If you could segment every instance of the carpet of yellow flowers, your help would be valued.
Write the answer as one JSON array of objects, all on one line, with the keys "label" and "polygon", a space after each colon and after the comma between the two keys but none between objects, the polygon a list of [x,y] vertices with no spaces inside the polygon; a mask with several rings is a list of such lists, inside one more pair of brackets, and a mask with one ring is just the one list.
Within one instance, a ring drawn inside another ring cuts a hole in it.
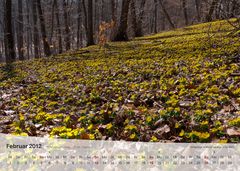
[{"label": "carpet of yellow flowers", "polygon": [[[57,56],[14,63],[10,65],[0,65],[0,133],[34,136],[45,136],[74,139],[108,140],[116,140],[166,142],[240,142],[240,47],[240,40],[239,33],[232,33],[233,28],[228,21],[215,21],[215,22],[196,25],[135,39],[128,42],[110,42],[103,49],[96,45],[81,49],[75,52],[70,52]],[[234,19],[230,21],[234,25]]]}]

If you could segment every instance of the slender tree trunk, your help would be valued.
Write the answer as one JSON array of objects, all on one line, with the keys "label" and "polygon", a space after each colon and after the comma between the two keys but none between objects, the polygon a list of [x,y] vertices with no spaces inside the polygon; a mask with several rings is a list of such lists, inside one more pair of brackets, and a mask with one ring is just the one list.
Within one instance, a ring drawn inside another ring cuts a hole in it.
[{"label": "slender tree trunk", "polygon": [[134,35],[134,37],[136,37],[137,29],[137,20],[136,11],[135,0],[131,0],[130,5],[131,9],[130,7],[131,11],[130,9],[132,18],[132,24]]},{"label": "slender tree trunk", "polygon": [[116,21],[116,8],[115,5],[116,7],[115,0],[111,0],[111,9],[112,19],[115,23]]},{"label": "slender tree trunk", "polygon": [[[217,19],[222,18],[221,13],[223,12],[221,8],[221,4],[219,2],[217,5],[216,3],[215,12],[215,18]],[[225,14],[228,16],[229,14],[230,13]],[[224,16],[224,18],[225,18],[225,17]]]},{"label": "slender tree trunk", "polygon": [[84,15],[84,24],[86,36],[87,39],[87,35],[90,34],[87,32],[89,32],[87,23],[88,21],[87,16],[87,12],[85,2],[85,0],[82,0],[83,11]]},{"label": "slender tree trunk", "polygon": [[56,20],[57,30],[58,44],[58,49],[59,47],[58,51],[60,55],[61,54],[63,50],[62,49],[62,38],[61,29],[59,15],[59,9],[57,0],[54,0],[56,10],[55,12]]},{"label": "slender tree trunk", "polygon": [[18,34],[17,38],[18,44],[18,48],[19,60],[24,60],[24,51],[23,42],[24,44],[23,39],[23,32],[24,34],[23,29],[23,14],[22,7],[23,9],[22,0],[18,0]]},{"label": "slender tree trunk", "polygon": [[53,39],[54,29],[54,16],[56,7],[55,6],[55,2],[54,1],[56,0],[53,0],[52,4],[51,15],[51,28],[50,39],[50,43],[53,44],[53,40],[51,39]]},{"label": "slender tree trunk", "polygon": [[182,0],[182,5],[185,22],[185,25],[189,25],[188,16],[186,2],[186,0]]},{"label": "slender tree trunk", "polygon": [[166,29],[165,22],[165,15],[164,14],[160,15],[162,16],[161,19],[162,17],[161,22],[161,29],[162,31]]},{"label": "slender tree trunk", "polygon": [[217,6],[219,0],[213,0],[208,13],[206,17],[206,21],[208,22],[212,21],[212,16],[216,6]]},{"label": "slender tree trunk", "polygon": [[237,0],[233,0],[232,2],[232,6],[231,10],[230,15],[231,18],[236,17],[238,11],[238,14],[240,14],[240,2],[237,2]]},{"label": "slender tree trunk", "polygon": [[94,30],[98,32],[99,21],[98,18],[98,0],[95,0],[94,7]]},{"label": "slender tree trunk", "polygon": [[140,5],[140,9],[139,16],[137,20],[137,27],[135,35],[136,37],[140,37],[143,36],[143,27],[142,29],[143,25],[142,27],[143,23],[143,19],[145,18],[143,18],[145,13],[144,6],[145,8],[146,0],[142,0]]},{"label": "slender tree trunk", "polygon": [[155,23],[154,16],[154,9],[153,11],[152,9],[151,13],[150,17],[151,16],[149,20],[150,20],[150,24],[148,25],[150,25],[149,32],[152,33],[154,32],[154,21]]},{"label": "slender tree trunk", "polygon": [[34,54],[36,58],[39,58],[40,57],[39,50],[39,34],[37,24],[38,19],[37,16],[37,2],[38,1],[34,0],[32,2],[32,7],[33,23],[33,38],[34,50]]},{"label": "slender tree trunk", "polygon": [[105,19],[105,18],[104,15],[105,17],[104,12],[104,0],[101,0],[101,21],[104,21]]},{"label": "slender tree trunk", "polygon": [[158,13],[157,8],[158,10],[158,5],[157,0],[154,0],[154,7],[155,5],[154,12],[154,33],[155,33],[159,32],[157,31],[158,23],[157,25],[158,17]]},{"label": "slender tree trunk", "polygon": [[81,26],[82,22],[82,16],[81,12],[82,14],[81,9],[81,1],[79,0],[78,3],[78,8],[77,6],[78,10],[77,8],[78,13],[77,24],[78,22],[77,27],[77,48],[80,48],[81,47],[80,42],[81,42],[80,39]]},{"label": "slender tree trunk", "polygon": [[197,15],[197,19],[199,23],[201,21],[200,8],[200,0],[195,0],[195,4]]},{"label": "slender tree trunk", "polygon": [[165,7],[165,6],[162,1],[163,0],[159,0],[160,6],[161,6],[165,16],[166,16],[167,19],[172,29],[173,28],[174,30],[175,26],[169,14],[168,13],[168,12]]},{"label": "slender tree trunk", "polygon": [[44,16],[42,10],[41,4],[41,0],[37,0],[37,5],[39,17],[41,31],[43,44],[44,50],[44,52],[46,56],[50,56],[51,54],[50,48],[47,38],[45,24]]},{"label": "slender tree trunk", "polygon": [[94,45],[93,32],[93,2],[92,0],[88,0],[88,15],[87,19],[88,23],[88,27],[86,28],[88,28],[87,41],[87,46]]},{"label": "slender tree trunk", "polygon": [[116,36],[114,38],[115,41],[126,41],[128,40],[127,29],[128,18],[129,6],[130,0],[123,0],[122,3],[122,8],[120,20],[120,24],[117,31]]},{"label": "slender tree trunk", "polygon": [[0,41],[0,63],[3,62],[3,52],[2,45],[2,41]]},{"label": "slender tree trunk", "polygon": [[117,20],[116,13],[117,12],[115,0],[111,0],[111,6],[112,20],[114,22],[112,30],[111,28],[110,40],[113,40],[114,39],[114,35],[116,32],[116,24]]},{"label": "slender tree trunk", "polygon": [[71,46],[70,41],[70,34],[69,23],[68,14],[68,10],[66,0],[63,0],[64,16],[65,32],[65,45],[66,51],[70,50]]},{"label": "slender tree trunk", "polygon": [[5,32],[4,30],[5,47],[6,62],[9,63],[14,62],[16,58],[16,56],[14,46],[14,38],[12,30],[12,0],[5,0],[4,18],[5,27],[4,28]]},{"label": "slender tree trunk", "polygon": [[29,4],[29,0],[26,0],[26,20],[27,24],[26,31],[27,40],[26,38],[27,53],[27,59],[30,59],[30,49],[33,49],[31,48],[32,46],[31,47],[32,42],[31,44],[32,40],[32,31],[30,25],[30,19]]}]

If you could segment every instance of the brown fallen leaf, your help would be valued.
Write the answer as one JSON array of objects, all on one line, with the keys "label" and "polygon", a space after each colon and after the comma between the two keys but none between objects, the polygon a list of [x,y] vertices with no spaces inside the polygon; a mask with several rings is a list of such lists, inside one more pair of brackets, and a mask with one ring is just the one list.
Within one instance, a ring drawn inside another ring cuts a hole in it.
[{"label": "brown fallen leaf", "polygon": [[170,127],[167,125],[162,126],[164,127],[158,128],[156,131],[155,129],[155,133],[159,136],[163,136],[162,135],[167,133],[170,132]]},{"label": "brown fallen leaf", "polygon": [[240,136],[240,130],[238,129],[232,128],[228,128],[227,130],[227,134],[230,136]]},{"label": "brown fallen leaf", "polygon": [[155,122],[154,125],[155,128],[160,126],[163,122],[164,120],[161,118]]}]

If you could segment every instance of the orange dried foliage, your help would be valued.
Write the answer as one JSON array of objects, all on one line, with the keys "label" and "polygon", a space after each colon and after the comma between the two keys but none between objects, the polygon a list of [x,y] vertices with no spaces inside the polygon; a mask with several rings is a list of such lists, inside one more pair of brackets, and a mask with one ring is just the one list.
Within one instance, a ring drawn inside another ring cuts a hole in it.
[{"label": "orange dried foliage", "polygon": [[112,19],[112,21],[108,23],[106,22],[102,22],[99,26],[98,39],[98,43],[100,46],[101,47],[105,47],[107,43],[109,38],[108,39],[107,32],[112,29],[115,25],[115,23]]}]

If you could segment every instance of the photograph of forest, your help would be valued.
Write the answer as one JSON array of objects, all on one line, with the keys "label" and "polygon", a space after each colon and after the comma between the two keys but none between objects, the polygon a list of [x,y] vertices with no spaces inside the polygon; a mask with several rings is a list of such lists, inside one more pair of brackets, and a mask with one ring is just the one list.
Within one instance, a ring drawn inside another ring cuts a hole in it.
[{"label": "photograph of forest", "polygon": [[0,0],[0,133],[25,136],[94,140],[118,140],[147,142],[240,143],[240,0]]}]

